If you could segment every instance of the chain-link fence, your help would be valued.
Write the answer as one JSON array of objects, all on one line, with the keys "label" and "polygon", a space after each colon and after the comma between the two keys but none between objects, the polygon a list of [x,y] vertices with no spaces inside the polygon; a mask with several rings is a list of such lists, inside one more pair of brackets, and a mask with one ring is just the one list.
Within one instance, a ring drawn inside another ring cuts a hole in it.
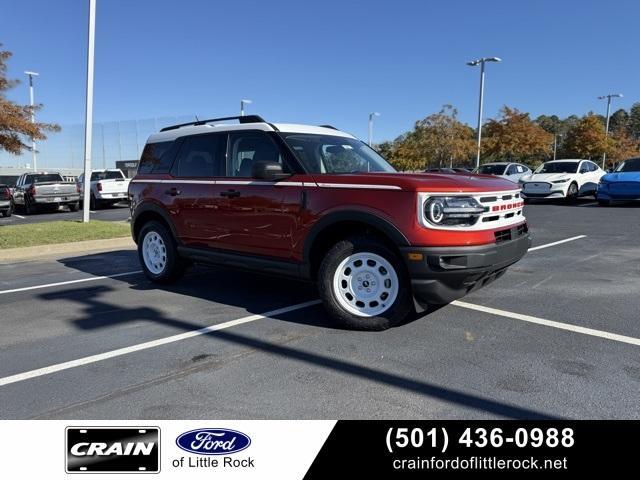
[{"label": "chain-link fence", "polygon": [[[140,158],[141,151],[149,135],[168,125],[187,122],[196,120],[193,116],[168,116],[155,118],[94,123],[93,128],[92,153],[92,168],[114,168],[116,161],[136,160]],[[61,125],[61,132],[49,134],[47,140],[37,142],[37,170],[44,170],[54,168],[82,168],[84,152],[84,124],[73,124],[71,125]],[[33,167],[32,151],[28,150],[21,155],[16,156],[0,150],[0,166],[15,167]],[[26,138],[25,143],[30,145],[30,141]]]}]

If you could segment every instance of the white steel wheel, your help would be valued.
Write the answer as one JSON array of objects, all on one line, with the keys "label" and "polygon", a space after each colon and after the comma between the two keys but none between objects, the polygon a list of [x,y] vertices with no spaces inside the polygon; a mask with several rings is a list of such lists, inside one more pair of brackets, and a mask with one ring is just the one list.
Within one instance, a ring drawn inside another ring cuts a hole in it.
[{"label": "white steel wheel", "polygon": [[399,293],[399,281],[397,273],[391,263],[381,256],[370,252],[360,252],[347,256],[335,270],[333,281],[333,288],[336,299],[340,306],[352,314],[361,317],[375,317],[385,313],[394,303]]},{"label": "white steel wheel", "polygon": [[167,249],[164,241],[160,235],[154,230],[147,232],[143,240],[142,250],[143,258],[146,267],[153,275],[160,275],[165,270],[167,263]]}]

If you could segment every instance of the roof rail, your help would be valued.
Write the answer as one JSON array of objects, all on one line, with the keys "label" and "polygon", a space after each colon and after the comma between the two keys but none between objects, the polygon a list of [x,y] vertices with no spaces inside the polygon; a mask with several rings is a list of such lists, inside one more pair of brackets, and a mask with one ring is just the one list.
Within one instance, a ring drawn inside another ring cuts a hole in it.
[{"label": "roof rail", "polygon": [[189,122],[165,127],[160,130],[162,132],[188,126],[195,126],[204,125],[215,121],[238,120],[240,124],[249,123],[266,123],[266,121],[261,117],[257,115],[247,115],[245,116],[236,116],[216,118],[211,119],[199,120],[193,122]]},{"label": "roof rail", "polygon": [[327,128],[335,130],[339,130],[337,128],[331,125],[325,124],[321,125],[319,125],[320,127]]}]

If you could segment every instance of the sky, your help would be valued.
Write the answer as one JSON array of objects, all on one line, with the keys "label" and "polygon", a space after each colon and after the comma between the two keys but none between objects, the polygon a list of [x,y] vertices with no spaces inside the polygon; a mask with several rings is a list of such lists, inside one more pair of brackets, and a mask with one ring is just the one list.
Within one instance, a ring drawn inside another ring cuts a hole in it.
[{"label": "sky", "polygon": [[[495,116],[504,104],[537,115],[544,113],[562,116],[605,111],[605,104],[596,96],[621,92],[625,98],[615,100],[614,109],[640,101],[640,69],[637,26],[640,16],[640,2],[633,0],[582,1],[422,0],[316,1],[264,0],[97,0],[94,101],[94,122],[107,122],[197,115],[203,118],[238,114],[240,98],[253,100],[246,110],[273,122],[328,123],[366,140],[368,113],[381,112],[374,125],[374,141],[390,140],[413,127],[414,122],[451,103],[458,109],[461,120],[475,126],[478,106],[479,69],[464,65],[467,61],[484,56],[501,56],[502,64],[487,64],[485,91],[485,117]],[[9,77],[25,79],[23,70],[37,70],[36,101],[45,104],[37,118],[64,126],[81,125],[84,120],[88,0],[2,0],[0,43],[14,55],[9,62]],[[29,103],[26,81],[7,94],[14,101]],[[76,156],[81,145],[81,127],[77,127],[72,147]],[[152,125],[135,134],[141,138],[154,130]],[[136,138],[138,150],[145,139]]]}]

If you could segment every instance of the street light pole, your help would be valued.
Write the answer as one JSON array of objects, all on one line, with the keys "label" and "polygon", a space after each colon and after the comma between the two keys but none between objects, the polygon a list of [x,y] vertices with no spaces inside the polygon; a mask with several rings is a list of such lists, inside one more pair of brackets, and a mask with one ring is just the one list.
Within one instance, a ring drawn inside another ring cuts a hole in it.
[{"label": "street light pole", "polygon": [[243,116],[244,116],[244,106],[252,103],[252,100],[248,99],[242,99],[240,103],[240,115]]},{"label": "street light pole", "polygon": [[554,141],[553,156],[553,160],[556,160],[557,146],[557,141],[558,137],[562,137],[562,134],[554,134]]},{"label": "street light pole", "polygon": [[[31,71],[26,71],[24,72],[29,78],[29,91],[30,95],[31,117],[31,124],[35,123],[34,98],[34,91],[33,76],[39,76],[39,73]],[[37,172],[37,160],[36,143],[34,138],[32,136],[31,140],[32,146],[33,170]]]},{"label": "street light pole", "polygon": [[[606,98],[607,100],[606,126],[605,129],[605,140],[608,139],[610,117],[611,99],[614,98],[621,98],[624,96],[621,94],[607,94],[609,95],[599,96],[598,99],[602,100]],[[606,150],[603,154],[602,167],[603,171],[605,169],[606,159]]]},{"label": "street light pole", "polygon": [[501,62],[501,59],[497,57],[488,57],[482,58],[473,61],[467,62],[467,66],[475,66],[480,65],[481,69],[480,74],[480,84],[479,105],[478,112],[477,135],[477,147],[476,168],[478,168],[480,164],[481,142],[481,133],[483,105],[484,89],[485,67],[485,62]]},{"label": "street light pole", "polygon": [[371,148],[372,145],[373,127],[373,118],[380,115],[381,114],[377,112],[373,112],[369,114],[368,131],[368,144]]},{"label": "street light pole", "polygon": [[88,48],[87,55],[86,103],[85,122],[84,168],[83,189],[83,223],[88,222],[90,217],[90,191],[91,169],[92,136],[93,100],[94,59],[95,27],[95,22],[96,0],[89,0]]}]

